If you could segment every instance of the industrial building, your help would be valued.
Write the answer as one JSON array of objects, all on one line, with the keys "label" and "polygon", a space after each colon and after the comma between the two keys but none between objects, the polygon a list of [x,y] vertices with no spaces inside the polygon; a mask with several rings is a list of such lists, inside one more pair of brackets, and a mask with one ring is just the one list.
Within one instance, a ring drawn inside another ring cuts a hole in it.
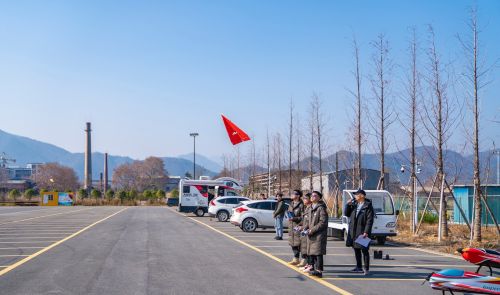
[{"label": "industrial building", "polygon": [[[472,220],[474,209],[474,185],[453,185],[453,192],[458,203],[464,212],[469,222]],[[500,184],[489,184],[481,186],[481,189],[484,195],[488,205],[496,220],[500,222]],[[483,200],[482,219],[482,225],[494,225],[493,219],[486,209]],[[456,223],[463,224],[465,223],[458,207],[454,205],[453,220]]]},{"label": "industrial building", "polygon": [[[344,170],[339,170],[337,176],[335,171],[331,172],[324,172],[322,177],[323,187],[323,194],[328,196],[329,195],[334,194],[337,182],[340,191],[347,189],[358,189],[354,186],[353,181],[354,169],[346,169]],[[362,188],[366,190],[373,190],[377,188],[380,176],[380,170],[361,168],[361,178],[363,183]],[[312,177],[308,176],[302,178],[301,189],[304,191],[310,191],[311,181],[312,183],[313,190],[321,191],[320,182],[320,175],[315,173]],[[390,182],[389,173],[385,173],[385,188],[386,190]]]}]

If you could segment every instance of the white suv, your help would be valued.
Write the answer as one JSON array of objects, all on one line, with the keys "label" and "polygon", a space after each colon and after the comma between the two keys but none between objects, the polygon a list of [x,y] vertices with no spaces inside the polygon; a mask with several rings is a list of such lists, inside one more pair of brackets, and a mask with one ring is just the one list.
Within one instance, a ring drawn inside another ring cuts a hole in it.
[{"label": "white suv", "polygon": [[[252,232],[259,228],[274,228],[274,222],[273,213],[276,207],[277,200],[258,200],[247,202],[233,209],[233,213],[230,219],[230,222],[235,225],[240,227],[243,231],[248,232]],[[284,217],[284,227],[288,227],[288,220]],[[285,199],[285,203],[289,204],[289,200],[288,203]]]},{"label": "white suv", "polygon": [[244,201],[249,201],[249,199],[245,197],[239,196],[226,196],[222,197],[219,197],[211,200],[209,204],[208,212],[209,216],[213,217],[215,216],[221,222],[225,222],[230,218],[233,208],[237,206]]}]

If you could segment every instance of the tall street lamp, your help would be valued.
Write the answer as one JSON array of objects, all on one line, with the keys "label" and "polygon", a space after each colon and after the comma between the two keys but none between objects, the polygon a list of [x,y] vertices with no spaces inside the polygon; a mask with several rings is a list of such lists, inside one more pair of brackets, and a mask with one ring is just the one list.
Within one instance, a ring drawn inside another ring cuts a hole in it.
[{"label": "tall street lamp", "polygon": [[193,179],[196,179],[195,168],[196,170],[196,136],[200,135],[197,133],[190,133],[190,137],[191,135],[193,138]]}]

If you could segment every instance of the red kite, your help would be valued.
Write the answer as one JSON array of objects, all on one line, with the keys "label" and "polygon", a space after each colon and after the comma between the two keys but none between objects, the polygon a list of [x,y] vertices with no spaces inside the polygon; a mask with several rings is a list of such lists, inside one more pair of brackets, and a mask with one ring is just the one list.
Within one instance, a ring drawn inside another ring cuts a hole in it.
[{"label": "red kite", "polygon": [[223,115],[221,115],[230,140],[233,145],[239,144],[239,143],[250,140],[250,137],[242,130],[232,122]]}]

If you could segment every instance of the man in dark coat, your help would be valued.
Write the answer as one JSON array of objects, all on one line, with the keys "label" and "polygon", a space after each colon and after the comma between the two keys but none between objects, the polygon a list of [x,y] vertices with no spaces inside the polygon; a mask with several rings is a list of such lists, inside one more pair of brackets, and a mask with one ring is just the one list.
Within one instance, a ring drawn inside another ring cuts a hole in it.
[{"label": "man in dark coat", "polygon": [[302,191],[298,190],[294,190],[291,196],[292,201],[289,205],[287,215],[289,223],[288,228],[288,236],[289,234],[288,242],[292,249],[294,255],[293,259],[288,264],[294,265],[298,265],[299,263],[301,244],[300,233],[297,229],[302,219],[304,209],[304,205],[301,199],[302,195]]},{"label": "man in dark coat", "polygon": [[278,240],[282,240],[283,234],[283,221],[285,213],[287,208],[285,203],[283,199],[283,195],[282,193],[278,193],[277,195],[276,193],[276,198],[277,202],[275,211],[273,213],[273,217],[275,220],[275,229],[276,235],[275,239]]},{"label": "man in dark coat", "polygon": [[[344,215],[350,217],[349,221],[348,236],[345,245],[353,247],[355,253],[356,263],[356,267],[351,271],[356,273],[364,272],[365,276],[369,274],[369,262],[370,258],[369,251],[369,243],[366,248],[354,241],[361,236],[368,238],[370,237],[374,220],[374,212],[372,204],[370,200],[366,198],[366,192],[360,189],[354,193],[355,198],[354,202],[352,199],[347,202],[346,207],[344,211]],[[362,268],[362,261],[361,256],[363,256],[364,266],[364,271]]]},{"label": "man in dark coat", "polygon": [[314,266],[314,269],[309,272],[310,275],[318,277],[322,277],[323,267],[323,255],[326,255],[327,241],[328,217],[326,204],[323,202],[321,193],[317,191],[313,191],[311,198],[312,204],[310,210],[310,214],[308,218],[307,234],[308,238],[307,254],[310,255]]}]

